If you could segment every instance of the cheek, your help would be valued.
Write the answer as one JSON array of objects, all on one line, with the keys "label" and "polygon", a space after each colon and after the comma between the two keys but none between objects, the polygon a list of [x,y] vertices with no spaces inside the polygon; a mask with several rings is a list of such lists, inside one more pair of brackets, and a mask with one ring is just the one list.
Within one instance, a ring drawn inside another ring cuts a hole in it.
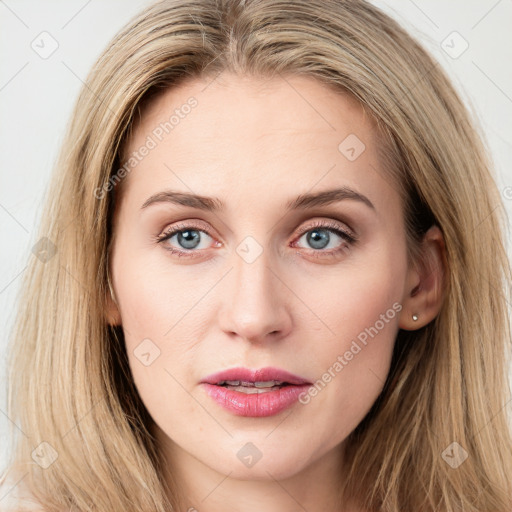
[{"label": "cheek", "polygon": [[315,348],[314,354],[319,370],[315,384],[301,402],[316,411],[329,410],[334,412],[326,418],[332,432],[338,432],[332,439],[342,439],[355,428],[368,412],[382,390],[388,374],[398,327],[405,275],[406,261],[399,251],[380,251],[379,256],[368,259],[368,265],[363,262],[350,269],[344,268],[339,275],[325,280],[323,288],[317,283],[307,296],[331,332],[325,331],[327,335]]},{"label": "cheek", "polygon": [[[194,274],[192,266],[180,268],[156,252],[159,248],[151,252],[146,250],[137,255],[137,250],[124,250],[120,249],[118,259],[113,261],[117,266],[117,274],[114,268],[115,287],[119,302],[124,329],[133,335],[153,338],[157,340],[166,340],[172,337],[182,324],[188,320],[187,316],[204,293],[205,284],[208,280],[207,274],[200,277],[198,271]],[[213,282],[214,276],[210,276]]]},{"label": "cheek", "polygon": [[187,399],[180,384],[187,386],[186,379],[194,359],[195,345],[192,341],[196,338],[189,328],[195,325],[193,320],[196,313],[194,307],[204,290],[178,271],[171,272],[161,265],[157,265],[148,257],[139,257],[130,250],[119,250],[113,261],[113,279],[121,315],[127,353],[134,381],[140,396],[152,415],[156,411],[168,411],[170,401],[174,410],[179,409],[180,413],[191,414],[193,407],[191,401]]}]

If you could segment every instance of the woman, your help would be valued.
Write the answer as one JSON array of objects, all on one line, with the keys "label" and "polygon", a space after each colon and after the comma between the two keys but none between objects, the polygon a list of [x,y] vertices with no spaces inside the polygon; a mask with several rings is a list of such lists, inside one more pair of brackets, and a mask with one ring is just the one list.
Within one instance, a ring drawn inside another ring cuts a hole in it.
[{"label": "woman", "polygon": [[395,22],[365,1],[165,1],[144,10],[115,38],[97,62],[79,98],[42,223],[42,253],[31,261],[12,345],[10,415],[27,435],[18,437],[11,470],[42,510],[205,510],[460,511],[506,512],[512,508],[512,440],[507,418],[507,358],[510,354],[505,282],[511,281],[498,206],[500,200],[486,156],[462,103],[439,66]]}]

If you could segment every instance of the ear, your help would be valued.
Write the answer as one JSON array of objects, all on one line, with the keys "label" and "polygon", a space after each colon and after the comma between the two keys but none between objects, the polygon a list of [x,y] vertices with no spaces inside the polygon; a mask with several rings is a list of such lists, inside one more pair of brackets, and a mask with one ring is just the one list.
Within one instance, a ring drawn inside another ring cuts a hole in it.
[{"label": "ear", "polygon": [[[426,325],[436,317],[441,309],[446,271],[446,249],[443,235],[439,227],[434,225],[425,234],[421,244],[419,259],[412,264],[408,271],[402,304],[403,308],[400,316],[399,327],[405,330],[416,330]],[[413,320],[413,315],[417,316],[417,321]]]}]

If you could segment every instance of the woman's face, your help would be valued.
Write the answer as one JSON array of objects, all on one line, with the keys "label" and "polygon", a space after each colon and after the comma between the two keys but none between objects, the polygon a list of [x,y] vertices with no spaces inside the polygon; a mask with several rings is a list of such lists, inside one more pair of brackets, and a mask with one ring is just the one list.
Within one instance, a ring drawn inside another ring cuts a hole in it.
[{"label": "woman's face", "polygon": [[[115,215],[115,240],[112,257],[113,287],[118,307],[110,312],[110,319],[123,325],[128,356],[137,390],[157,426],[156,433],[164,453],[187,472],[206,468],[243,479],[288,478],[324,460],[336,468],[345,440],[369,411],[382,389],[388,373],[395,338],[401,325],[402,303],[411,285],[402,212],[398,192],[384,175],[377,149],[378,140],[371,121],[354,99],[335,93],[310,77],[292,77],[263,80],[223,73],[214,81],[191,80],[165,93],[150,104],[129,140],[122,198]],[[278,385],[294,380],[279,371],[291,373],[307,384]],[[247,371],[215,376],[220,371],[243,367]],[[253,373],[271,366],[275,373]]]}]

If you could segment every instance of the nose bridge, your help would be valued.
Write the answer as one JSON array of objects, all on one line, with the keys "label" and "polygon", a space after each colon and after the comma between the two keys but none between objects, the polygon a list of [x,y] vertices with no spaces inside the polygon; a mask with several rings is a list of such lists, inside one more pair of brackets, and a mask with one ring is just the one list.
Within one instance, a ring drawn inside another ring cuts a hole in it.
[{"label": "nose bridge", "polygon": [[224,331],[237,334],[241,337],[254,341],[263,339],[270,333],[284,333],[289,327],[290,321],[284,297],[280,291],[279,279],[275,276],[270,248],[264,248],[251,237],[247,237],[237,248],[233,255],[233,269],[229,289],[223,305],[222,320],[222,327]]}]

